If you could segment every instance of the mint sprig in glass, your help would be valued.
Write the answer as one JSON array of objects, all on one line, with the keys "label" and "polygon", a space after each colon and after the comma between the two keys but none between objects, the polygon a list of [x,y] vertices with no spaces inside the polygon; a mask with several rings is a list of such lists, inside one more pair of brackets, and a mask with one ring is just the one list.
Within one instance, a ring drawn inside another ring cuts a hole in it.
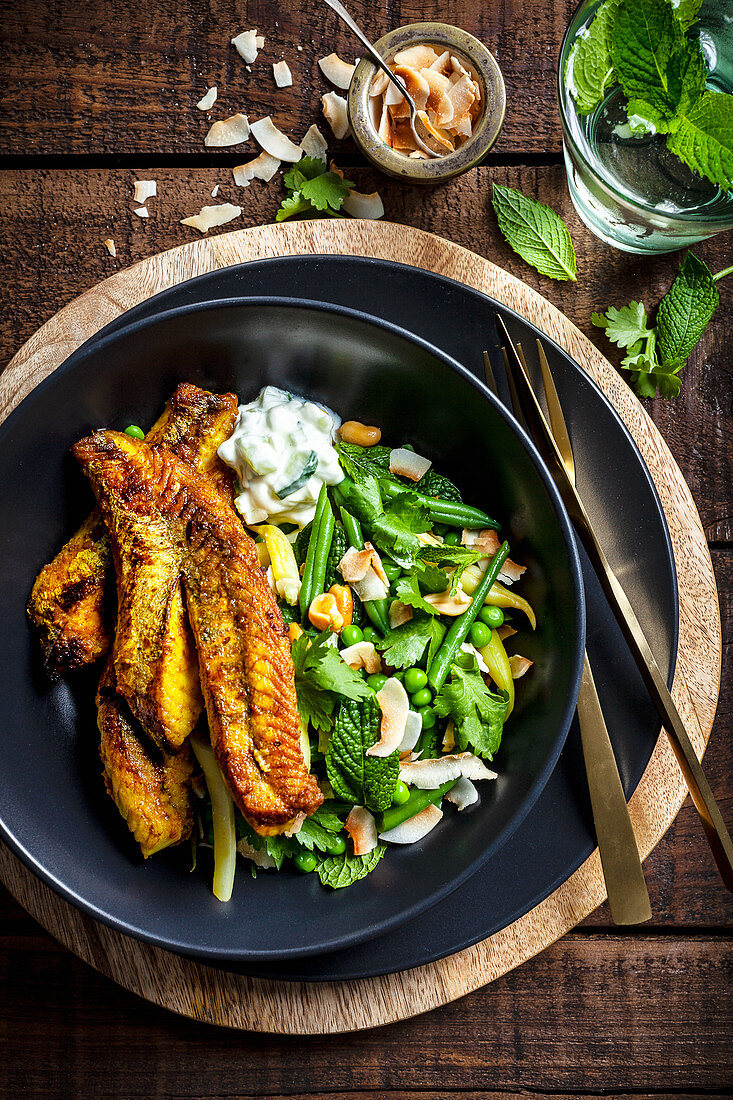
[{"label": "mint sprig in glass", "polygon": [[608,243],[631,252],[666,252],[691,244],[733,226],[733,26],[730,0],[619,0],[584,0],[574,15],[563,42],[558,71],[558,84],[570,194],[579,214],[592,231]]}]

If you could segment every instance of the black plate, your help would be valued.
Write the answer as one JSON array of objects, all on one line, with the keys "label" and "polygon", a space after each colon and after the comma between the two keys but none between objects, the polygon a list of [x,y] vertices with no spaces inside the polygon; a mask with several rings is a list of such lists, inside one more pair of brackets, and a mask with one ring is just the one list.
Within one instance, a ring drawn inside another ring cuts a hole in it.
[{"label": "black plate", "polygon": [[[305,980],[350,979],[403,970],[452,954],[500,930],[538,904],[578,868],[595,846],[577,724],[573,724],[560,759],[538,802],[514,835],[469,882],[420,917],[366,944],[318,958],[268,968],[241,967],[249,973]],[[564,351],[524,320],[500,308],[513,336],[531,348],[536,335],[542,335],[572,435],[583,497],[613,565],[619,570],[658,660],[671,685],[677,649],[678,609],[676,576],[668,530],[653,482],[632,438],[600,390]],[[357,257],[307,256],[264,260],[216,271],[160,293],[113,322],[104,332],[154,312],[191,302],[252,294],[302,296],[357,308],[404,327],[434,344],[482,377],[481,348],[493,335],[496,303],[488,297],[453,280],[401,264]],[[660,725],[598,584],[581,552],[586,591],[587,643],[626,794],[630,796],[647,766]]]},{"label": "black plate", "polygon": [[[341,307],[259,297],[183,307],[136,322],[79,350],[24,401],[0,429],[0,482],[5,486],[0,513],[2,568],[0,575],[0,692],[5,730],[0,742],[0,823],[12,845],[47,882],[100,920],[164,947],[218,960],[277,961],[347,947],[392,929],[447,896],[498,850],[531,809],[555,765],[571,721],[580,675],[585,626],[580,566],[569,524],[554,486],[532,446],[500,404],[464,368],[403,331]],[[536,663],[525,682],[496,764],[500,779],[488,785],[479,803],[456,821],[454,812],[420,845],[392,849],[373,874],[347,891],[325,892],[315,876],[262,874],[254,884],[242,867],[231,903],[222,907],[210,894],[210,866],[193,876],[185,873],[185,849],[163,853],[144,866],[99,781],[91,675],[40,690],[31,677],[33,647],[22,609],[34,576],[91,506],[92,497],[67,448],[96,425],[152,424],[167,397],[181,379],[251,400],[266,382],[309,395],[345,416],[359,415],[382,426],[386,439],[410,442],[502,520],[516,556],[530,567],[523,589],[538,613],[538,630],[517,635],[523,652]]]}]

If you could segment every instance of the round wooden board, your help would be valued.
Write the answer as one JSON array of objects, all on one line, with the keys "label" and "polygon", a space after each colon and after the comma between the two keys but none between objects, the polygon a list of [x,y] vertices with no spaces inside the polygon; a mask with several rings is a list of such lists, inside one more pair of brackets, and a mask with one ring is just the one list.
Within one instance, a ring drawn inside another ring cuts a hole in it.
[{"label": "round wooden board", "polygon": [[[497,266],[450,242],[417,229],[389,223],[321,220],[254,228],[203,239],[149,258],[107,279],[60,311],[25,344],[0,378],[0,422],[86,339],[126,310],[165,288],[218,268],[262,258],[298,254],[345,254],[396,260],[445,275],[484,292],[522,314],[563,346],[600,386],[627,425],[653,476],[671,532],[680,590],[680,635],[673,694],[700,757],[704,751],[715,714],[720,678],[721,630],[714,574],[703,530],[691,494],[663,439],[637,399],[592,343],[543,297]],[[0,843],[0,878],[24,908],[59,941],[103,974],[150,1001],[198,1020],[239,1029],[290,1034],[325,1034],[369,1028],[422,1013],[471,992],[524,962],[574,927],[606,898],[598,851],[543,903],[492,937],[446,959],[413,970],[379,978],[341,983],[292,983],[250,978],[191,961],[122,935],[84,915],[43,884]],[[687,793],[666,736],[661,736],[629,807],[641,855],[646,857],[670,826]]]}]

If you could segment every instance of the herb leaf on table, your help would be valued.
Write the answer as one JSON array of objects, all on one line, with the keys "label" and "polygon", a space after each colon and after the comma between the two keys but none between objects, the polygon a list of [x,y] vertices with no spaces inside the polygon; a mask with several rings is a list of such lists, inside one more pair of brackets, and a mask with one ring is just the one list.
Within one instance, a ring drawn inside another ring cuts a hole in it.
[{"label": "herb leaf on table", "polygon": [[569,231],[560,217],[549,207],[510,187],[493,184],[492,201],[500,230],[512,249],[542,274],[559,281],[576,280],[577,264],[574,247]]},{"label": "herb leaf on table", "polygon": [[276,214],[276,221],[279,222],[296,215],[305,214],[312,216],[323,214],[335,217],[342,217],[339,212],[344,201],[354,186],[353,182],[344,179],[341,173],[333,168],[329,170],[324,162],[317,158],[303,156],[282,178],[288,193]]}]

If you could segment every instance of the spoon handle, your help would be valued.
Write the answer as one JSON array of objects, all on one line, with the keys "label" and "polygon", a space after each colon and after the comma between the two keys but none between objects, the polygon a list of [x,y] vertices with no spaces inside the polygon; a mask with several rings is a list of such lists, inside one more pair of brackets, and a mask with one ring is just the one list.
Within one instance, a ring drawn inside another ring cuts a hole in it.
[{"label": "spoon handle", "polygon": [[368,39],[339,0],[325,0],[326,4],[333,9],[359,40],[374,61],[401,93],[414,111],[415,107],[412,99],[402,81],[394,74],[385,61]]}]

